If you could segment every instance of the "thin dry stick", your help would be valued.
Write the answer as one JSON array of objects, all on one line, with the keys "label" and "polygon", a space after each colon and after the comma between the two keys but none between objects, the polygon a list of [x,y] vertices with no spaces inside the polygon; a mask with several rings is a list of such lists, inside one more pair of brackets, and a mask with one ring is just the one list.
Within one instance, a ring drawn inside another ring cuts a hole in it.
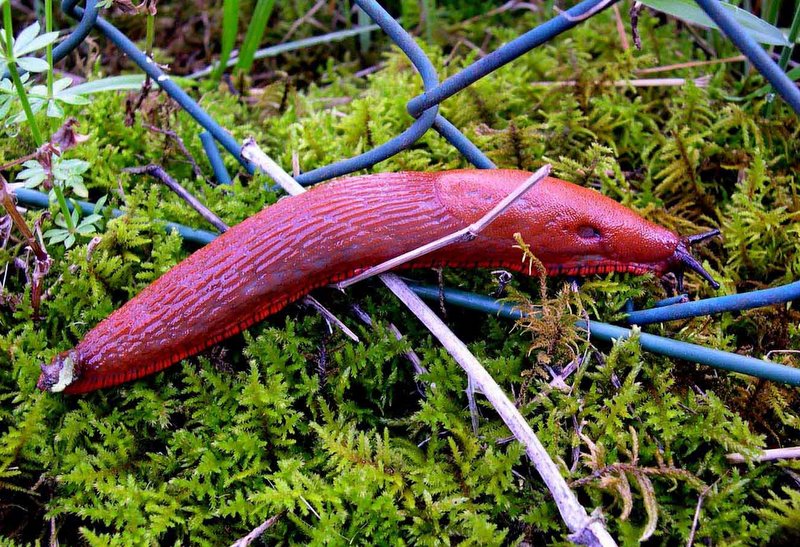
[{"label": "thin dry stick", "polygon": [[227,225],[168,174],[161,166],[155,164],[151,164],[146,166],[126,168],[124,171],[132,174],[145,174],[155,178],[163,183],[185,201],[201,215],[204,219],[217,228],[220,232],[224,232],[228,229]]},{"label": "thin dry stick", "polygon": [[[42,282],[48,273],[53,262],[40,241],[30,229],[22,216],[17,209],[5,179],[0,173],[0,204],[7,212],[12,222],[21,232],[34,255],[34,266],[30,277],[31,291],[31,302],[34,320],[39,321],[39,311],[42,294]],[[33,229],[41,236],[41,232],[36,224]]]},{"label": "thin dry stick", "polygon": [[533,3],[527,2],[523,2],[519,0],[510,0],[504,4],[487,12],[462,21],[454,25],[453,28],[460,28],[483,19],[511,10],[520,10],[524,9],[533,12],[538,12],[540,7]]},{"label": "thin dry stick", "polygon": [[[403,353],[411,363],[416,375],[428,374],[428,372],[418,355],[412,350]],[[351,304],[351,309],[358,319],[366,325],[370,327],[374,327],[373,321],[370,315],[363,310],[357,303]],[[389,323],[388,328],[398,341],[400,341],[404,338],[401,332],[393,323]],[[431,384],[431,387],[435,387],[435,384]]]},{"label": "thin dry stick", "polygon": [[606,8],[610,3],[618,1],[616,0],[605,0],[586,12],[578,16],[571,16],[566,10],[562,10],[558,7],[554,7],[555,11],[561,15],[567,20],[571,22],[579,22],[588,19]]},{"label": "thin dry stick", "polygon": [[39,261],[46,262],[50,260],[48,254],[40,244],[17,209],[6,179],[0,174],[0,204],[6,211],[13,223],[22,234],[31,249]]},{"label": "thin dry stick", "polygon": [[616,24],[616,28],[618,33],[623,51],[627,51],[630,47],[624,25],[618,5],[614,4],[612,7]]},{"label": "thin dry stick", "polygon": [[10,161],[4,164],[0,165],[0,171],[6,171],[12,167],[19,165],[29,160],[37,158],[39,154],[39,150],[31,153],[20,157]]},{"label": "thin dry stick", "polygon": [[[514,435],[526,448],[526,452],[552,494],[564,521],[572,533],[568,538],[575,543],[592,546],[615,546],[615,542],[599,520],[590,517],[580,504],[532,429],[499,386],[466,347],[419,297],[395,274],[385,273],[379,276],[382,281],[428,328],[473,380],[476,386],[482,391]],[[241,150],[242,156],[263,170],[290,194],[296,195],[305,191],[298,183],[260,149],[252,138],[247,138]]]},{"label": "thin dry stick", "polygon": [[[682,78],[653,78],[651,79],[640,79],[618,80],[611,82],[604,82],[601,84],[607,86],[626,87],[630,86],[637,87],[663,87],[682,86],[686,84],[689,80]],[[527,86],[546,87],[566,87],[577,86],[579,82],[576,80],[563,80],[561,81],[543,81],[529,82]],[[710,76],[703,76],[691,80],[698,87],[707,87],[710,80]]]},{"label": "thin dry stick", "polygon": [[358,342],[361,341],[356,334],[350,329],[347,326],[322,304],[312,296],[306,295],[303,299],[304,303],[311,306],[321,314],[329,323],[334,325],[338,328],[353,341]]},{"label": "thin dry stick", "polygon": [[382,278],[392,292],[400,298],[437,338],[473,380],[477,387],[486,397],[518,440],[525,446],[526,452],[553,496],[563,519],[572,533],[569,538],[573,542],[585,545],[599,545],[608,546],[616,544],[601,522],[590,517],[582,507],[539,440],[535,433],[500,387],[466,347],[419,297],[395,276],[391,274],[384,274]]},{"label": "thin dry stick", "polygon": [[629,10],[629,14],[631,26],[632,36],[635,48],[638,50],[642,49],[641,37],[638,30],[638,22],[640,14],[644,6],[641,2],[634,1]]},{"label": "thin dry stick", "polygon": [[266,520],[260,525],[251,531],[250,533],[234,542],[230,547],[247,547],[255,540],[265,533],[283,514],[283,511],[273,516]]},{"label": "thin dry stick", "polygon": [[694,539],[699,523],[700,512],[705,498],[711,490],[719,481],[723,477],[720,477],[713,483],[707,486],[700,495],[698,499],[691,529],[687,541],[687,547],[693,547]]},{"label": "thin dry stick", "polygon": [[750,460],[746,459],[742,454],[736,453],[731,453],[726,455],[726,458],[730,463],[739,464],[747,463],[748,461],[761,462],[771,461],[783,459],[800,459],[800,447],[788,447],[790,448],[770,449],[764,450],[761,454]]},{"label": "thin dry stick", "polygon": [[633,70],[637,74],[648,74],[675,70],[719,64],[725,63],[745,61],[746,57],[742,55],[738,56],[719,59],[715,59],[704,61],[693,61],[669,65]]},{"label": "thin dry stick", "polygon": [[[152,164],[147,166],[128,168],[124,170],[133,174],[147,174],[161,181],[191,206],[207,221],[223,233],[228,230],[229,226],[177,182],[160,166]],[[358,336],[332,313],[313,297],[307,295],[301,300],[306,304],[314,308],[328,321],[339,328],[343,333],[356,342],[360,342]]]},{"label": "thin dry stick", "polygon": [[182,154],[186,157],[192,167],[194,173],[197,178],[204,178],[203,173],[192,154],[187,148],[182,138],[174,131],[167,129],[165,129],[149,124],[143,122],[142,125],[147,129],[164,135],[175,141]]},{"label": "thin dry stick", "polygon": [[372,267],[353,277],[336,284],[336,288],[343,289],[368,278],[390,270],[434,251],[455,243],[471,241],[500,215],[504,212],[525,193],[550,174],[551,166],[546,164],[534,173],[524,182],[502,200],[491,210],[476,222],[465,228]]},{"label": "thin dry stick", "polygon": [[[321,8],[325,6],[327,0],[320,0],[304,15],[295,21],[279,43],[286,43],[289,39],[301,25],[307,22],[311,23],[312,21],[320,25],[313,17]],[[322,30],[325,31],[324,27]]]},{"label": "thin dry stick", "polygon": [[784,349],[786,350],[771,350],[766,353],[763,359],[770,360],[772,355],[775,354],[800,354],[800,350]]}]

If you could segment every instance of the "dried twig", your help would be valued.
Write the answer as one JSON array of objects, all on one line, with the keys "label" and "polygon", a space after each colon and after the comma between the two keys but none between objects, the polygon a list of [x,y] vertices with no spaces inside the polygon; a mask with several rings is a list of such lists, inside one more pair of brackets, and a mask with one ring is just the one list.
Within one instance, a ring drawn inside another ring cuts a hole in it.
[{"label": "dried twig", "polygon": [[52,265],[52,261],[40,241],[31,230],[17,209],[8,187],[6,179],[0,174],[0,203],[7,212],[13,223],[22,234],[34,255],[34,262],[33,271],[29,278],[31,285],[31,302],[34,318],[38,318],[42,292],[42,283]]},{"label": "dried twig", "polygon": [[44,262],[49,260],[48,254],[40,244],[17,209],[10,190],[9,191],[7,180],[0,173],[0,202],[14,224],[24,237],[28,245],[34,253],[37,259]]},{"label": "dried twig", "polygon": [[476,222],[460,230],[370,268],[353,277],[336,284],[337,289],[343,289],[368,278],[390,270],[425,255],[452,244],[471,241],[500,215],[504,212],[517,200],[537,183],[550,174],[551,166],[547,164],[536,171],[525,181]]},{"label": "dried twig", "polygon": [[800,459],[800,447],[788,447],[790,448],[768,449],[763,451],[757,456],[751,459],[746,458],[745,456],[739,453],[732,453],[725,455],[728,462],[736,464],[743,464],[751,461],[754,462],[762,462],[786,459]]},{"label": "dried twig", "polygon": [[480,20],[486,18],[512,10],[527,10],[533,12],[537,12],[542,8],[538,5],[531,2],[523,2],[519,0],[511,0],[498,7],[455,24],[453,28],[460,28]]},{"label": "dried twig", "polygon": [[[429,372],[422,363],[420,358],[412,349],[404,353],[405,356],[411,363],[416,375],[426,374]],[[356,317],[369,327],[373,327],[374,325],[373,321],[369,314],[362,309],[358,303],[352,303],[351,308]],[[388,328],[398,341],[403,339],[403,335],[399,329],[392,323],[388,323]]]},{"label": "dried twig", "polygon": [[616,24],[616,28],[620,39],[621,46],[624,51],[627,51],[630,47],[624,25],[618,5],[614,4],[612,7]]},{"label": "dried twig", "polygon": [[187,148],[183,140],[175,131],[158,127],[144,122],[142,122],[142,126],[151,131],[162,134],[171,139],[174,140],[181,152],[187,159],[192,167],[194,173],[197,178],[204,178],[203,173],[193,156]]},{"label": "dried twig", "polygon": [[255,540],[265,533],[268,529],[274,525],[283,514],[283,511],[265,520],[262,524],[255,528],[245,536],[232,543],[230,547],[247,547]]},{"label": "dried twig", "polygon": [[[594,546],[617,545],[600,521],[589,516],[580,504],[532,429],[499,386],[468,349],[420,298],[395,274],[385,273],[380,275],[381,280],[428,328],[467,373],[476,386],[486,397],[518,440],[525,446],[526,452],[550,491],[563,518],[571,532],[569,539],[576,543]],[[263,170],[289,193],[295,195],[306,191],[259,148],[253,139],[247,138],[241,150],[242,156]]]},{"label": "dried twig", "polygon": [[418,296],[393,274],[383,274],[382,279],[388,286],[430,330],[473,380],[477,388],[484,394],[514,435],[525,447],[526,453],[539,473],[553,497],[564,521],[572,532],[569,538],[573,542],[586,545],[615,545],[614,541],[600,521],[592,519],[580,504],[532,429],[500,387],[465,346]]},{"label": "dried twig", "polygon": [[770,360],[773,354],[800,354],[800,350],[786,349],[779,349],[777,350],[771,350],[766,353],[763,359]]},{"label": "dried twig", "polygon": [[720,477],[713,483],[707,486],[701,493],[698,498],[692,525],[687,541],[687,547],[691,547],[694,543],[694,539],[699,523],[700,512],[705,498],[711,490],[719,481],[723,477]]},{"label": "dried twig", "polygon": [[704,61],[692,61],[674,64],[634,70],[635,74],[649,74],[668,71],[719,64],[745,61],[746,57],[742,55],[720,59],[715,59]]},{"label": "dried twig", "polygon": [[[662,87],[683,86],[690,80],[698,87],[703,88],[707,87],[710,81],[710,76],[702,76],[691,80],[683,78],[661,78],[620,80],[604,82],[600,82],[600,85],[620,87]],[[546,87],[571,87],[579,85],[578,80],[563,80],[559,81],[541,81],[529,82],[527,86]]]},{"label": "dried twig", "polygon": [[554,10],[561,15],[567,20],[571,22],[579,22],[588,19],[607,8],[611,3],[615,3],[618,0],[604,0],[583,14],[577,16],[573,16],[566,11],[554,6]]},{"label": "dried twig", "polygon": [[29,160],[38,158],[39,153],[38,149],[37,151],[31,153],[20,157],[10,161],[4,164],[0,165],[0,171],[5,171],[17,165],[19,165]]},{"label": "dried twig", "polygon": [[360,341],[357,335],[332,313],[317,300],[310,295],[306,295],[303,299],[304,303],[312,307],[316,310],[328,321],[329,325],[334,325],[337,327],[352,340],[356,342]]},{"label": "dried twig", "polygon": [[[290,28],[280,41],[282,43],[288,42],[287,41],[301,25],[307,22],[316,26],[320,25],[318,21],[315,20],[313,16],[326,4],[326,0],[319,0],[312,8],[301,17],[294,21]],[[324,32],[327,29],[321,28]]]},{"label": "dried twig", "polygon": [[160,166],[156,164],[151,164],[146,166],[126,168],[124,171],[132,174],[145,174],[153,177],[160,181],[178,195],[200,214],[204,219],[214,226],[221,232],[227,231],[228,226],[196,198],[176,181]]},{"label": "dried twig", "polygon": [[639,16],[644,6],[641,2],[637,1],[633,2],[629,11],[633,41],[637,50],[641,50],[642,48],[641,38],[638,29],[638,24]]}]

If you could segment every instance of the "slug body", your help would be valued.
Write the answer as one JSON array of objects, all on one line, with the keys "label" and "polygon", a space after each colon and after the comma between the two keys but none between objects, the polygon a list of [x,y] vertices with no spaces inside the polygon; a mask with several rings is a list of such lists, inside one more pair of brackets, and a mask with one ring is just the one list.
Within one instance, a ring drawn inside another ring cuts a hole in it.
[{"label": "slug body", "polygon": [[[527,178],[531,173],[505,170],[464,170],[429,173],[390,173],[343,179],[318,186],[299,196],[282,200],[232,228],[173,268],[89,332],[75,348],[56,357],[50,365],[43,365],[38,387],[43,390],[80,393],[114,385],[151,374],[239,332],[318,287],[347,278],[360,271],[456,231],[479,219]],[[604,272],[661,273],[686,268],[688,251],[684,240],[598,193],[552,177],[540,182],[470,242],[452,245],[419,259],[406,267],[450,266],[457,267],[498,267],[520,271],[524,268],[519,249],[515,249],[514,234],[518,232],[550,274],[585,275]]]}]

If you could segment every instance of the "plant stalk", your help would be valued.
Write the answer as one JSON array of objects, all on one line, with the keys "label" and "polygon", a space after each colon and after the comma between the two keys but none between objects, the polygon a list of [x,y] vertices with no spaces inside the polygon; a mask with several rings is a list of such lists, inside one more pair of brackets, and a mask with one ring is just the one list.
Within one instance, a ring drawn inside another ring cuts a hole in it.
[{"label": "plant stalk", "polygon": [[8,57],[8,70],[18,94],[30,128],[31,133],[37,147],[40,147],[44,141],[35,119],[35,116],[31,108],[26,91],[22,82],[20,76],[13,53],[13,30],[11,8],[10,2],[6,1],[3,6],[3,13],[7,53]]},{"label": "plant stalk", "polygon": [[[789,45],[783,47],[780,58],[778,62],[779,67],[785,72],[794,50],[800,31],[800,4],[798,4],[795,9],[793,20],[789,30],[788,37]],[[774,109],[774,99],[767,104],[765,111],[765,116],[770,117]],[[770,86],[770,94],[774,93],[772,86]]]},{"label": "plant stalk", "polygon": [[[46,47],[46,59],[48,66],[46,78],[48,105],[49,108],[50,101],[54,101],[54,94],[53,90],[54,78],[53,53],[53,47],[52,43],[48,43]],[[52,0],[45,0],[45,32],[48,33],[53,31],[53,11]],[[50,127],[52,134],[52,125],[48,123]]]}]

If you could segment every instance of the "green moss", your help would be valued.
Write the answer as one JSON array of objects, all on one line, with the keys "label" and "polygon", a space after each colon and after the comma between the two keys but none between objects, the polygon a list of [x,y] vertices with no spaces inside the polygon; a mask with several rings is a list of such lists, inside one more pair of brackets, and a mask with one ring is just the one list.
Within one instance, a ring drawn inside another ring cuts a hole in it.
[{"label": "green moss", "polygon": [[[320,297],[358,333],[360,344],[332,333],[318,316],[295,305],[208,353],[147,379],[78,398],[37,393],[38,364],[75,344],[91,327],[192,251],[154,219],[166,219],[208,229],[201,218],[171,193],[146,178],[121,173],[124,168],[156,161],[231,225],[278,199],[226,157],[237,182],[223,189],[196,178],[182,155],[161,136],[124,122],[124,97],[104,94],[74,113],[90,139],[69,154],[93,162],[85,178],[93,201],[104,195],[127,215],[107,223],[100,243],[88,253],[88,238],[69,251],[55,245],[41,321],[34,323],[25,276],[9,268],[0,318],[0,532],[21,544],[48,541],[51,518],[63,544],[229,543],[272,515],[282,515],[264,538],[267,543],[562,543],[567,531],[540,480],[491,408],[478,396],[481,417],[478,436],[473,435],[462,370],[387,293],[373,286],[350,291],[375,320],[375,329],[360,327],[350,314],[346,297],[322,290]],[[759,102],[735,104],[722,99],[740,85],[735,66],[711,68],[709,87],[618,87],[607,83],[634,77],[634,69],[698,57],[687,36],[649,16],[640,24],[646,50],[621,52],[610,15],[603,15],[527,55],[446,101],[441,110],[501,167],[531,169],[551,160],[558,175],[599,189],[655,221],[686,234],[719,225],[724,238],[699,251],[708,268],[723,282],[722,295],[800,278],[797,119],[785,109],[764,120]],[[694,542],[759,544],[797,534],[797,490],[791,464],[731,466],[724,454],[799,444],[797,391],[641,352],[635,339],[608,347],[567,336],[568,348],[543,344],[555,323],[531,324],[527,333],[498,318],[451,310],[448,321],[518,404],[588,508],[602,507],[612,534],[631,545],[654,523],[654,541],[665,544],[686,543],[700,494],[704,499]],[[296,153],[305,172],[381,144],[410,125],[404,104],[422,90],[418,77],[404,56],[393,50],[384,55],[386,67],[364,79],[353,76],[357,64],[329,62],[305,90],[277,81],[254,106],[209,83],[195,91],[204,108],[239,139],[252,134],[285,167]],[[650,327],[649,331],[732,351],[757,354],[800,347],[797,310],[787,306]],[[611,275],[593,278],[581,287],[580,304],[592,316],[612,320],[629,297],[642,307],[664,296],[658,281],[650,276]],[[466,167],[465,159],[431,131],[409,149],[369,171]],[[502,15],[467,25],[461,32],[478,44],[491,24],[490,50],[541,19],[538,14]],[[166,113],[163,96],[148,106],[177,132],[208,174],[195,126],[185,113]],[[447,271],[447,283],[486,293],[494,290],[488,273]],[[449,59],[438,45],[424,45],[444,79],[475,59],[474,54]],[[563,391],[552,387],[545,366],[560,370],[576,353],[586,357]],[[403,353],[414,349],[429,372],[417,380]],[[5,139],[0,147],[5,160],[21,154],[22,139]],[[539,295],[538,280],[516,280],[520,291]],[[711,290],[690,276],[690,293],[707,297]],[[533,82],[570,79],[577,86],[545,87]],[[562,279],[549,280],[549,294],[560,294]],[[408,336],[397,342],[388,324],[394,323]],[[6,261],[23,250],[11,244],[1,257]],[[562,307],[570,299],[562,295],[545,303]],[[796,356],[786,353],[772,358],[796,364]],[[763,83],[749,77],[742,93]],[[698,68],[679,76],[699,77]]]}]

